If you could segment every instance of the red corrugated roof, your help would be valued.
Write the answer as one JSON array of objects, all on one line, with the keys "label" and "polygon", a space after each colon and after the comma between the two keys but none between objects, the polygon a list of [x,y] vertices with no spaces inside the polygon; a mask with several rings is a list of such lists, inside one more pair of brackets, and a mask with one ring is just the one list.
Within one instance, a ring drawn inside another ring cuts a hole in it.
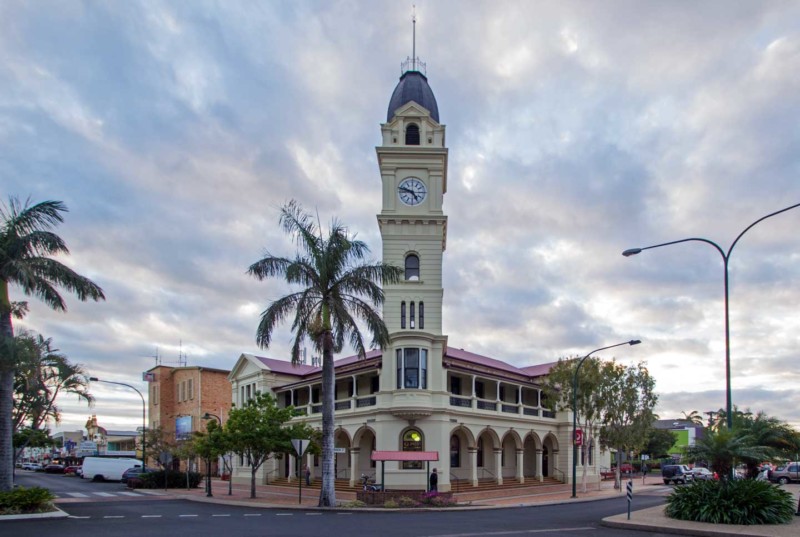
[{"label": "red corrugated roof", "polygon": [[372,451],[371,460],[376,461],[439,461],[439,456],[438,452],[432,451]]}]

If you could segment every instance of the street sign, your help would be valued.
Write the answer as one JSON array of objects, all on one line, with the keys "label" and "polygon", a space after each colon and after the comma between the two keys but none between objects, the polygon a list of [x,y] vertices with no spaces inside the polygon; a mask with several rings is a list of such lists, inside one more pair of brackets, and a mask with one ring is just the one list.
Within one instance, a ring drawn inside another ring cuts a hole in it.
[{"label": "street sign", "polygon": [[306,439],[290,439],[294,449],[298,456],[302,456],[310,444],[310,440]]},{"label": "street sign", "polygon": [[342,454],[346,453],[346,448],[342,447],[336,447],[332,449],[335,454]]},{"label": "street sign", "polygon": [[641,460],[648,460],[650,459],[649,455],[645,454],[642,454],[641,456]]},{"label": "street sign", "polygon": [[575,434],[575,444],[578,446],[582,446],[583,440],[583,431],[580,429],[576,429]]},{"label": "street sign", "polygon": [[169,465],[172,461],[172,454],[168,452],[164,451],[159,454],[158,461],[164,466],[165,466]]}]

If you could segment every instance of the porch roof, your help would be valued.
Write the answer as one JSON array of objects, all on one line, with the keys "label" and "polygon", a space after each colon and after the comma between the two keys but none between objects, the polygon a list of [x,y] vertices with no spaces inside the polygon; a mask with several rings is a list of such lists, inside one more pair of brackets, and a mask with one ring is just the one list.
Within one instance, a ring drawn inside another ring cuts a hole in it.
[{"label": "porch roof", "polygon": [[436,451],[373,451],[371,457],[371,461],[439,461],[439,453]]}]

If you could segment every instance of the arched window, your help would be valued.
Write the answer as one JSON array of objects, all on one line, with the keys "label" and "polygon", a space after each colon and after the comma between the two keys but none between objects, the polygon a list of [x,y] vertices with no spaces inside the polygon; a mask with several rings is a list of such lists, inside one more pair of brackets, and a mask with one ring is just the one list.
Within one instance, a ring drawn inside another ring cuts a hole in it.
[{"label": "arched window", "polygon": [[407,126],[406,130],[405,145],[420,145],[420,133],[418,125],[412,123]]},{"label": "arched window", "polygon": [[450,468],[456,468],[461,466],[460,461],[460,455],[461,449],[460,440],[457,435],[452,435],[450,441]]},{"label": "arched window", "polygon": [[402,303],[401,301],[401,329],[405,329],[406,327],[406,304],[404,300]]},{"label": "arched window", "polygon": [[405,257],[405,280],[412,281],[418,281],[420,274],[419,268],[420,268],[419,258],[416,254],[411,254]]},{"label": "arched window", "polygon": [[415,328],[415,303],[411,301],[410,306],[410,328],[413,329]]},{"label": "arched window", "polygon": [[[424,450],[423,438],[421,432],[415,429],[409,429],[402,435],[402,451],[416,452],[420,452]],[[402,465],[402,469],[422,469],[422,461],[403,461]]]},{"label": "arched window", "polygon": [[419,324],[419,329],[424,329],[424,303],[420,301],[419,306],[418,316]]}]

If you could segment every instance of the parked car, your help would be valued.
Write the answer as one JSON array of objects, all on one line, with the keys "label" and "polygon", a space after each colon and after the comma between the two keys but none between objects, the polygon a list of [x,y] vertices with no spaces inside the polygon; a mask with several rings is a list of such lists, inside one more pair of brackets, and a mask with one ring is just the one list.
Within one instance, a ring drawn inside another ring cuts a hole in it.
[{"label": "parked car", "polygon": [[662,478],[665,484],[683,484],[693,480],[693,476],[690,468],[685,465],[663,465],[661,469],[662,473]]},{"label": "parked car", "polygon": [[121,480],[122,483],[127,483],[128,479],[141,477],[143,474],[155,472],[157,470],[150,468],[143,468],[140,466],[130,468],[123,472]]},{"label": "parked car", "polygon": [[28,463],[23,463],[22,468],[22,469],[32,471],[40,471],[44,468],[43,467],[40,463],[26,462]]},{"label": "parked car", "polygon": [[620,473],[623,474],[629,474],[634,473],[634,468],[631,464],[625,463],[624,463],[620,465]]},{"label": "parked car", "polygon": [[718,478],[717,473],[713,472],[706,468],[700,467],[696,467],[690,470],[690,472],[693,480],[717,480]]},{"label": "parked car", "polygon": [[65,469],[65,466],[61,464],[54,463],[53,464],[49,464],[43,468],[46,473],[58,473],[63,474]]},{"label": "parked car", "polygon": [[93,457],[84,457],[82,468],[82,478],[97,481],[111,480],[116,481],[121,480],[122,474],[128,469],[137,466],[141,467],[141,462],[136,459],[130,458],[115,458]]},{"label": "parked car", "polygon": [[800,481],[800,462],[791,462],[776,469],[769,472],[769,479],[770,481],[784,485],[794,481]]},{"label": "parked car", "polygon": [[72,465],[70,466],[66,466],[64,469],[64,474],[67,475],[79,475],[78,471],[81,467],[78,465]]}]

